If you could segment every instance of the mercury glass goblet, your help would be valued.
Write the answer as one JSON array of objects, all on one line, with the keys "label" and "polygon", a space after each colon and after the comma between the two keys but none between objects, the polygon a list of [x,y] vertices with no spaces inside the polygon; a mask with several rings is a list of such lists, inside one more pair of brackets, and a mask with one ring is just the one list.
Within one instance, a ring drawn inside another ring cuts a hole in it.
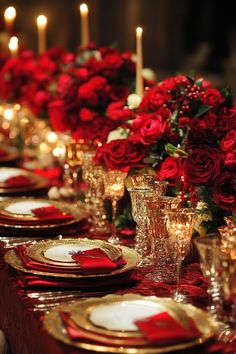
[{"label": "mercury glass goblet", "polygon": [[231,314],[227,318],[228,326],[222,329],[222,332],[218,334],[218,339],[225,342],[236,343],[236,242],[233,236],[229,237],[227,247],[220,247],[218,250],[217,257],[219,261],[218,263],[219,265],[218,272],[219,270],[220,277],[222,284],[223,295],[224,301],[231,305]]},{"label": "mercury glass goblet", "polygon": [[180,280],[182,268],[182,261],[185,257],[190,247],[193,225],[194,210],[189,208],[180,208],[175,210],[167,209],[163,211],[167,218],[166,226],[169,237],[174,250],[176,250],[177,260],[177,289],[173,292],[172,297],[176,302],[185,303],[187,302],[187,296],[181,288],[180,284]]},{"label": "mercury glass goblet", "polygon": [[147,202],[146,204],[147,198],[153,198],[157,196],[165,194],[168,183],[164,181],[162,182],[156,180],[155,176],[146,174],[137,174],[131,175],[126,179],[126,187],[129,193],[131,198],[132,210],[132,214],[133,218],[137,225],[136,231],[135,242],[136,240],[135,250],[140,254],[141,258],[138,266],[146,266],[152,264],[150,236],[148,231]]},{"label": "mercury glass goblet", "polygon": [[167,224],[166,226],[167,218],[163,213],[163,209],[174,209],[178,208],[181,202],[181,199],[177,197],[163,196],[147,198],[147,206],[148,228],[150,236],[152,260],[153,260],[152,269],[146,276],[150,281],[168,282],[170,283],[176,280],[176,262],[175,251],[173,253],[167,229]]},{"label": "mercury glass goblet", "polygon": [[113,244],[119,244],[120,240],[117,234],[116,230],[115,223],[117,212],[117,203],[119,199],[121,199],[124,194],[125,188],[125,186],[124,181],[128,173],[116,170],[110,170],[104,172],[104,193],[105,197],[111,200],[112,208],[112,234],[110,238],[109,236],[108,242],[112,243]]},{"label": "mercury glass goblet", "polygon": [[65,150],[65,166],[64,164],[65,174],[67,176],[69,183],[74,190],[75,191],[77,190],[78,174],[82,164],[82,153],[81,144],[79,143],[74,142],[67,144]]},{"label": "mercury glass goblet", "polygon": [[83,152],[82,177],[87,186],[85,194],[85,202],[87,209],[92,213],[89,219],[90,225],[91,223],[90,233],[107,235],[110,230],[106,221],[106,213],[104,207],[104,171],[101,166],[96,166],[93,161],[93,158],[95,154],[93,151]]},{"label": "mercury glass goblet", "polygon": [[218,264],[218,259],[216,253],[217,248],[219,248],[220,242],[220,238],[218,234],[208,234],[210,235],[198,237],[194,239],[194,244],[196,245],[200,258],[200,266],[204,276],[209,279],[209,286],[207,290],[211,297],[211,301],[208,307],[208,310],[211,314],[216,320],[222,320],[223,312],[223,306],[221,292],[221,283],[219,277],[218,267],[217,262]]}]

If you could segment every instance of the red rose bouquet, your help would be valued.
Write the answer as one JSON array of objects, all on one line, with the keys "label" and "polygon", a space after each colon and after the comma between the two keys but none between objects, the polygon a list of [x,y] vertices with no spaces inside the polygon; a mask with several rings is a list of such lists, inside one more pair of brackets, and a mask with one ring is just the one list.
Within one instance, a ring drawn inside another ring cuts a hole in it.
[{"label": "red rose bouquet", "polygon": [[128,95],[131,91],[135,76],[135,63],[133,62],[131,53],[120,53],[117,49],[107,48],[102,48],[98,50],[94,48],[91,48],[83,53],[79,54],[76,62],[65,70],[55,80],[53,90],[53,98],[48,105],[48,110],[52,127],[57,131],[70,131],[75,141],[79,139],[105,141],[110,131],[113,130],[123,122],[126,118],[122,113],[120,116],[120,107],[123,107]]},{"label": "red rose bouquet", "polygon": [[236,105],[233,101],[230,91],[226,89],[220,90],[212,87],[211,83],[199,77],[177,76],[166,79],[155,87],[145,91],[143,99],[133,114],[131,119],[119,128],[120,138],[110,141],[98,149],[96,157],[97,163],[104,164],[111,169],[119,169],[129,171],[134,168],[147,167],[155,168],[158,179],[169,181],[170,193],[180,193],[184,201],[201,209],[201,213],[205,214],[205,221],[213,220],[215,226],[223,221],[221,216],[236,210]]}]

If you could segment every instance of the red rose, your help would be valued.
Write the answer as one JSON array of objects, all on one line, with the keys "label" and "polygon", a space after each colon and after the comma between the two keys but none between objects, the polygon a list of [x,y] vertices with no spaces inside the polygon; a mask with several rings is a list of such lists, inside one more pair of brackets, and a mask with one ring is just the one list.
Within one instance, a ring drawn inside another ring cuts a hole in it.
[{"label": "red rose", "polygon": [[103,99],[105,96],[107,101],[107,96],[109,92],[109,86],[106,79],[102,77],[98,76],[95,76],[86,83],[83,84],[79,87],[78,92],[78,97],[82,104],[84,100],[86,105],[87,104],[91,106],[95,106],[99,104],[103,103]]},{"label": "red rose", "polygon": [[164,181],[164,180],[168,181],[170,186],[174,186],[180,179],[182,172],[182,163],[180,158],[176,158],[171,156],[165,159],[161,164],[158,169],[157,173],[157,177],[160,181]]},{"label": "red rose", "polygon": [[204,105],[209,105],[213,107],[213,108],[217,108],[223,103],[225,99],[224,98],[219,91],[213,88],[208,88],[204,93],[202,97],[202,101]]},{"label": "red rose", "polygon": [[110,103],[107,109],[106,113],[109,119],[110,119],[117,122],[127,121],[128,119],[132,117],[133,113],[130,109],[124,107],[125,102],[123,101],[116,101],[118,102],[114,102]]},{"label": "red rose", "polygon": [[156,88],[152,88],[146,91],[142,100],[138,108],[138,111],[141,112],[147,112],[151,110],[154,111],[163,106],[163,105],[170,97],[167,93],[163,93],[159,88],[160,87],[154,87]]},{"label": "red rose", "polygon": [[60,100],[61,99],[57,99],[49,103],[48,108],[50,119],[51,124],[53,129],[56,131],[73,131],[75,128],[78,122],[78,117],[73,113],[67,112],[66,109],[64,101]]},{"label": "red rose", "polygon": [[85,108],[81,108],[80,113],[79,111],[80,120],[83,122],[87,122],[93,120],[98,114],[97,112],[90,110],[92,109]]},{"label": "red rose", "polygon": [[123,63],[123,61],[120,55],[117,50],[117,52],[109,53],[107,55],[103,56],[103,60],[99,63],[101,63],[101,71],[103,75],[109,78],[114,79],[119,75],[119,72],[121,67]]},{"label": "red rose", "polygon": [[236,149],[236,130],[230,130],[227,135],[221,140],[220,146],[223,151],[229,151],[233,149]]},{"label": "red rose", "polygon": [[145,155],[145,150],[141,144],[132,142],[131,140],[125,139],[118,140],[114,140],[109,143],[105,144],[100,148],[98,149],[96,154],[95,161],[100,164],[104,164],[110,169],[119,170],[123,170],[127,171],[133,167],[140,167],[144,165],[142,161]]},{"label": "red rose", "polygon": [[184,169],[186,177],[186,182],[195,185],[208,183],[216,178],[220,171],[220,155],[218,150],[209,147],[203,148],[203,147],[193,151],[184,162]]},{"label": "red rose", "polygon": [[155,143],[163,137],[165,133],[166,127],[167,125],[165,120],[161,116],[154,113],[152,114],[145,114],[143,113],[138,116],[137,121],[136,118],[133,122],[132,127],[134,130],[135,134],[137,134],[137,137],[140,142],[145,145],[149,145]]},{"label": "red rose", "polygon": [[223,160],[225,167],[228,171],[236,172],[236,149],[234,149],[234,150],[226,152],[225,156],[224,156]]},{"label": "red rose", "polygon": [[236,174],[235,174],[227,172],[221,174],[216,178],[213,189],[213,198],[215,203],[220,207],[224,209],[231,210],[236,210]]},{"label": "red rose", "polygon": [[184,128],[187,126],[189,126],[190,122],[190,118],[186,117],[180,117],[178,121],[178,123],[179,127],[183,129]]},{"label": "red rose", "polygon": [[49,102],[51,98],[51,97],[47,91],[39,90],[34,97],[34,103],[38,109],[39,111],[44,110],[46,110],[47,107],[46,107]]},{"label": "red rose", "polygon": [[189,148],[193,148],[198,147],[198,146],[203,144],[208,145],[212,145],[216,143],[217,141],[217,136],[214,128],[209,125],[209,121],[208,121],[204,119],[197,118],[193,118],[190,123],[190,130],[187,137],[187,147]]}]

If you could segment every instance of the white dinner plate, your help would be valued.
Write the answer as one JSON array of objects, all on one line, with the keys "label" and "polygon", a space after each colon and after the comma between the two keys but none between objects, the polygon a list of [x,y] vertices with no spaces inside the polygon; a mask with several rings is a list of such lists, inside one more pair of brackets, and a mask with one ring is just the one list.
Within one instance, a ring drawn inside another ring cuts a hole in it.
[{"label": "white dinner plate", "polygon": [[73,260],[72,255],[73,252],[83,251],[87,250],[92,249],[95,247],[91,245],[85,245],[71,244],[65,245],[66,244],[62,245],[54,246],[48,249],[44,252],[44,257],[51,260],[56,261],[70,263],[78,263]]},{"label": "white dinner plate", "polygon": [[151,316],[157,314],[162,313],[164,310],[163,306],[151,302],[125,301],[122,301],[114,303],[100,305],[92,309],[88,319],[96,326],[110,330],[119,331],[137,331],[138,329],[134,322],[137,320]]}]

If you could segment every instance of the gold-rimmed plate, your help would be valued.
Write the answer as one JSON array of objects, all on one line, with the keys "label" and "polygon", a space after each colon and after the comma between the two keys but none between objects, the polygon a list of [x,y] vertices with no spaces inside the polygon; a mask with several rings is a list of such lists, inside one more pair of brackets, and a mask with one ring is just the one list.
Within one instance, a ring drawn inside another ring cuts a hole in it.
[{"label": "gold-rimmed plate", "polygon": [[73,266],[77,268],[81,266],[71,258],[73,252],[83,251],[96,248],[101,248],[112,261],[116,261],[123,255],[119,248],[116,247],[107,242],[98,240],[92,240],[84,238],[80,239],[70,239],[66,239],[58,240],[48,240],[40,241],[36,244],[32,244],[27,247],[25,251],[26,256],[32,259],[42,263],[57,266],[71,267]]},{"label": "gold-rimmed plate", "polygon": [[[66,226],[73,225],[88,217],[88,213],[85,209],[83,205],[78,203],[76,207],[70,204],[65,202],[53,201],[45,199],[37,199],[28,197],[22,198],[18,197],[10,200],[6,199],[7,200],[0,201],[0,227],[8,229],[12,229],[25,231],[29,230],[34,231],[47,230],[59,228]],[[71,214],[74,217],[71,219],[62,219],[55,222],[53,219],[45,220],[38,218],[29,213],[30,207],[39,207],[43,205],[48,206],[54,206],[63,212]],[[22,212],[13,212],[19,209],[21,205],[29,205],[28,211],[25,206],[25,211],[23,215]],[[13,207],[9,210],[9,207]]]},{"label": "gold-rimmed plate", "polygon": [[[33,173],[34,172],[27,171],[22,169],[11,167],[0,167],[0,194],[5,195],[3,194],[25,193],[29,193],[36,190],[44,189],[48,188],[49,184],[48,180],[43,177]],[[13,186],[11,187],[7,186],[6,182],[7,178],[21,176],[21,175],[26,177],[29,181],[29,184],[25,185],[19,185]]]},{"label": "gold-rimmed plate", "polygon": [[[137,345],[128,345],[127,339],[123,338],[124,344],[115,345],[112,337],[110,343],[105,345],[96,339],[97,334],[86,330],[82,333],[88,333],[90,341],[86,338],[78,340],[73,340],[69,338],[62,320],[60,314],[62,311],[70,314],[72,320],[74,320],[74,313],[88,301],[77,301],[71,304],[61,306],[53,310],[47,314],[44,320],[44,327],[52,336],[70,345],[83,349],[99,352],[133,354],[160,353],[164,353],[187,349],[203,343],[210,339],[214,334],[217,328],[217,323],[213,320],[209,314],[189,304],[178,304],[168,298],[147,297],[135,294],[126,294],[124,295],[108,295],[102,298],[96,298],[90,299],[95,303],[98,301],[105,304],[120,301],[128,302],[137,301],[143,303],[154,304],[168,312],[172,309],[170,314],[173,315],[174,309],[175,308],[182,311],[182,315],[185,315],[193,320],[201,334],[198,338],[187,342],[182,342],[177,344],[162,346],[146,344],[146,345],[139,348],[140,338],[137,338]],[[109,340],[109,337],[104,336],[103,338]],[[179,312],[174,316],[179,317]],[[123,341],[118,336],[119,341]]]},{"label": "gold-rimmed plate", "polygon": [[138,296],[129,295],[127,296],[106,297],[106,301],[98,299],[89,299],[81,304],[82,305],[74,309],[72,316],[73,321],[82,328],[88,331],[109,336],[126,338],[133,337],[143,337],[133,322],[138,319],[143,318],[167,311],[171,314],[171,316],[181,323],[183,327],[187,328],[189,324],[188,320],[188,316],[184,313],[182,308],[177,305],[174,301],[169,301],[155,302],[151,297],[143,299]]},{"label": "gold-rimmed plate", "polygon": [[[126,263],[123,268],[115,269],[114,271],[107,273],[86,274],[64,273],[58,272],[33,270],[25,267],[19,256],[15,252],[14,250],[10,250],[6,253],[4,257],[6,262],[10,265],[17,270],[27,273],[41,276],[67,278],[87,279],[92,278],[102,278],[111,277],[123,274],[135,269],[139,261],[139,257],[138,253],[131,249],[125,246],[121,246],[122,255]],[[99,284],[94,283],[94,286],[99,285]]]}]

